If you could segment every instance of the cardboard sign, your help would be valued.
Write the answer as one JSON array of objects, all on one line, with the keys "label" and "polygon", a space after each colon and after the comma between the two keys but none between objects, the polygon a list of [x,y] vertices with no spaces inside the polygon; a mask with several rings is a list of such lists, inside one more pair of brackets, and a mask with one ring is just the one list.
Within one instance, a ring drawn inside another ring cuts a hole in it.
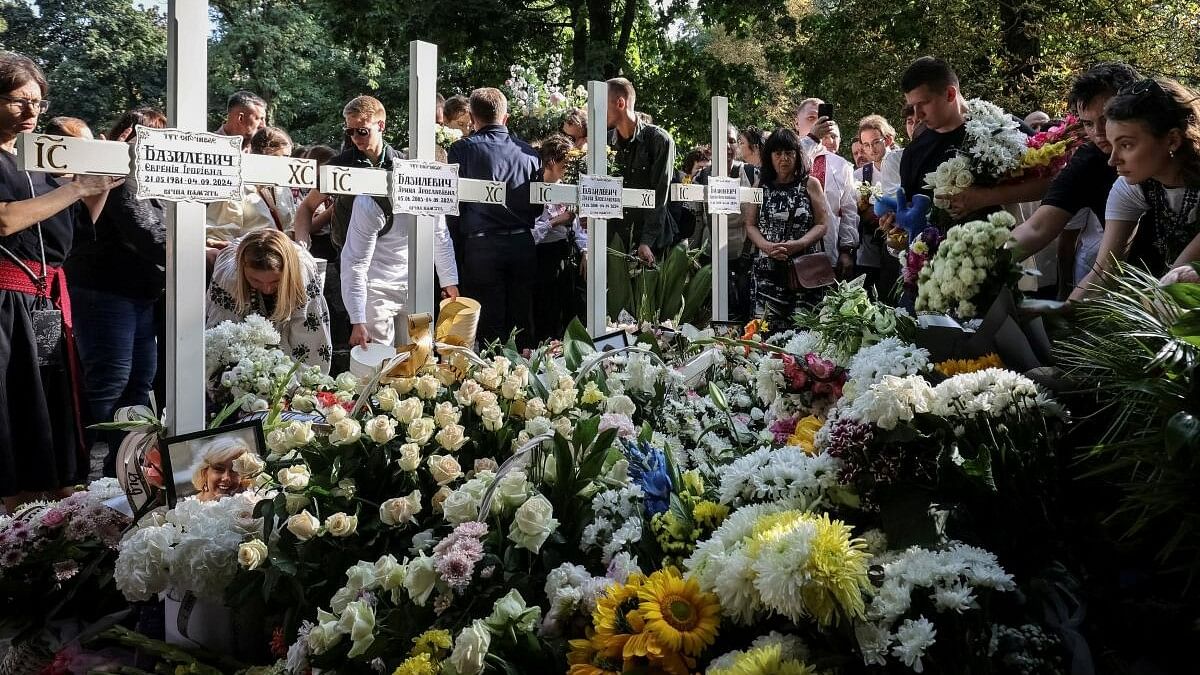
[{"label": "cardboard sign", "polygon": [[137,199],[158,199],[177,202],[198,202],[205,203],[241,200],[243,196],[242,167],[242,138],[238,136],[220,136],[212,133],[150,128],[138,125],[135,130],[136,138],[134,149],[134,175]]},{"label": "cardboard sign", "polygon": [[391,177],[391,195],[393,213],[427,216],[458,215],[458,200],[459,165],[417,160],[395,160]]}]

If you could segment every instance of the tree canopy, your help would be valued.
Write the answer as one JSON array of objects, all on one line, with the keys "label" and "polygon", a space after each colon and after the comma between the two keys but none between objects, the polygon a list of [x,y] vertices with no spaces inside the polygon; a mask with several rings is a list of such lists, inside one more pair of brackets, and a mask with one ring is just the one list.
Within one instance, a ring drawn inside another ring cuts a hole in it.
[{"label": "tree canopy", "polygon": [[[916,56],[935,53],[956,65],[968,96],[986,97],[1020,115],[1036,109],[1065,114],[1065,91],[1073,74],[1099,60],[1125,60],[1145,72],[1193,81],[1200,68],[1200,4],[1194,0],[1075,0],[976,2],[965,0],[764,0],[753,4],[738,0],[460,0],[448,3],[341,2],[337,0],[213,0],[209,61],[211,126],[218,125],[227,93],[240,88],[253,89],[269,101],[271,122],[288,129],[299,143],[336,141],[342,103],[360,93],[373,93],[390,108],[389,133],[401,145],[406,114],[408,42],[419,38],[439,45],[439,89],[447,95],[505,82],[514,63],[543,70],[553,55],[562,56],[564,79],[574,84],[622,74],[637,85],[639,106],[674,134],[681,148],[709,140],[709,97],[728,95],[734,123],[767,126],[786,121],[791,102],[814,94],[835,103],[844,128],[872,111],[897,118],[902,98],[896,83],[899,72]],[[165,22],[158,10],[133,7],[129,0],[0,0],[0,45],[29,54],[45,67],[54,89],[54,114],[75,114],[101,127],[132,104],[162,105],[165,80]]]}]

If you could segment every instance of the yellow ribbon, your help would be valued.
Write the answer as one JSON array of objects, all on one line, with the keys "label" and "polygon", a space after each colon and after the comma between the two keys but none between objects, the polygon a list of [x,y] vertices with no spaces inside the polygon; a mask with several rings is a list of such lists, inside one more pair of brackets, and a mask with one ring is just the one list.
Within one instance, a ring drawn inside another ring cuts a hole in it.
[{"label": "yellow ribbon", "polygon": [[408,317],[409,344],[396,349],[398,354],[409,353],[408,358],[393,366],[381,376],[381,381],[386,383],[396,379],[416,376],[422,369],[434,364],[435,339],[446,364],[460,380],[469,365],[459,350],[440,350],[441,345],[471,349],[474,343],[480,316],[481,306],[479,302],[469,298],[442,299],[437,323],[434,327],[432,316],[428,313],[413,314]]}]

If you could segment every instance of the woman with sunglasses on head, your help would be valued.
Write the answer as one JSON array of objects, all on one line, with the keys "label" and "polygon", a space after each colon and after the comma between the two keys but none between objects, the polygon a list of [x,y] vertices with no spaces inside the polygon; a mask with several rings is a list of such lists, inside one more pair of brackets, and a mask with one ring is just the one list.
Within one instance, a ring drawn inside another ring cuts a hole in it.
[{"label": "woman with sunglasses on head", "polygon": [[1163,78],[1141,80],[1120,91],[1106,105],[1106,135],[1113,148],[1109,163],[1117,169],[1118,177],[1111,190],[1106,208],[1105,231],[1094,269],[1080,283],[1072,294],[1072,299],[1081,299],[1113,269],[1113,259],[1130,260],[1156,275],[1163,275],[1171,270],[1200,259],[1200,94],[1173,80]]},{"label": "woman with sunglasses on head", "polygon": [[75,230],[88,229],[103,206],[108,190],[123,181],[114,178],[80,175],[67,182],[44,173],[21,171],[14,153],[18,134],[35,131],[40,115],[48,109],[48,85],[42,72],[28,57],[0,51],[0,496],[7,511],[30,499],[57,495],[86,476],[88,466],[79,407],[79,379],[71,327],[70,301],[62,265],[72,247]]}]

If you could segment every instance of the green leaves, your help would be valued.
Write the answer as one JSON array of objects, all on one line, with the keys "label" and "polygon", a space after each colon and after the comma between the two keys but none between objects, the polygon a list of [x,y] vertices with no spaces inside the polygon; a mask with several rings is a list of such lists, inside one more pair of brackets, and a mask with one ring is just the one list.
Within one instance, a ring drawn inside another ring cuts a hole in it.
[{"label": "green leaves", "polygon": [[583,325],[578,318],[574,318],[567,328],[563,341],[563,351],[565,363],[568,369],[575,372],[587,356],[595,351],[592,339]]},{"label": "green leaves", "polygon": [[1173,336],[1183,340],[1195,346],[1200,347],[1200,309],[1193,309],[1180,316],[1170,328],[1170,332]]}]

